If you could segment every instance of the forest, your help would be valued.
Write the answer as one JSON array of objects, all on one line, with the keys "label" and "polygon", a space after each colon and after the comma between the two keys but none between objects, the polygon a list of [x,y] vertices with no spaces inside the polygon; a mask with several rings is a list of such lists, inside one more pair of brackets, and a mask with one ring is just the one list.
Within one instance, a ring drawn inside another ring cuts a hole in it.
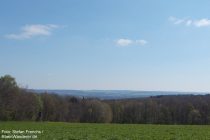
[{"label": "forest", "polygon": [[9,75],[5,75],[0,78],[0,121],[43,121],[66,122],[96,123],[115,123],[130,124],[128,123],[137,124],[210,124],[210,95],[173,95],[153,96],[146,98],[127,99],[113,100],[102,100],[95,98],[79,98],[71,96],[63,95],[63,96],[50,93],[34,93],[26,89],[20,88],[16,82],[15,78]]}]

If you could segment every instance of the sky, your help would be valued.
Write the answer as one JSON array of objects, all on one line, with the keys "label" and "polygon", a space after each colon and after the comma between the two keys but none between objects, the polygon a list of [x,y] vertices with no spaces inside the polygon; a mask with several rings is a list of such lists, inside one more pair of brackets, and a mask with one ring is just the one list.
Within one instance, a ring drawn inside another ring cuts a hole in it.
[{"label": "sky", "polygon": [[7,74],[14,76],[20,87],[38,89],[78,89],[87,90],[91,89],[112,90],[116,89],[121,90],[134,90],[183,91],[210,92],[210,13],[210,0],[178,0],[174,1],[162,0],[74,0],[37,0],[33,1],[25,0],[2,0],[0,3],[0,76]]}]

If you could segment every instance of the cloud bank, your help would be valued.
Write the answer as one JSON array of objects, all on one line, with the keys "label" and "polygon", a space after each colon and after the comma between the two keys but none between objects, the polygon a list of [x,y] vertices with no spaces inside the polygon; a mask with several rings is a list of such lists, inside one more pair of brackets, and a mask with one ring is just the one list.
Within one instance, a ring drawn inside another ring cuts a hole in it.
[{"label": "cloud bank", "polygon": [[143,46],[147,44],[148,42],[147,41],[142,39],[138,40],[134,40],[125,38],[121,38],[117,40],[116,41],[116,45],[123,47],[132,45],[136,45]]},{"label": "cloud bank", "polygon": [[194,19],[184,18],[182,19],[171,16],[170,18],[169,16],[169,22],[170,20],[173,24],[177,25],[182,24],[187,26],[202,27],[206,27],[210,26],[210,19],[206,18],[198,19]]},{"label": "cloud bank", "polygon": [[21,32],[19,33],[14,33],[6,35],[5,36],[6,38],[11,39],[20,40],[29,39],[36,36],[47,36],[51,35],[53,30],[59,27],[58,25],[50,24],[43,25],[41,24],[35,24],[31,25],[26,25],[20,28]]}]

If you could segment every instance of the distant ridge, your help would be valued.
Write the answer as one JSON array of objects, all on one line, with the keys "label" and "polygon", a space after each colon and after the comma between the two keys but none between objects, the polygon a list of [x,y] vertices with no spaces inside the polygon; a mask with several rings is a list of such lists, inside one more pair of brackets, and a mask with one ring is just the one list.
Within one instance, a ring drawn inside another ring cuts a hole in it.
[{"label": "distant ridge", "polygon": [[38,93],[42,93],[46,92],[49,93],[53,93],[61,95],[69,95],[79,97],[93,98],[106,99],[120,99],[137,98],[143,98],[152,96],[167,95],[201,95],[210,94],[206,92],[185,92],[167,91],[141,91],[123,90],[58,90],[40,89],[28,89],[31,91]]}]

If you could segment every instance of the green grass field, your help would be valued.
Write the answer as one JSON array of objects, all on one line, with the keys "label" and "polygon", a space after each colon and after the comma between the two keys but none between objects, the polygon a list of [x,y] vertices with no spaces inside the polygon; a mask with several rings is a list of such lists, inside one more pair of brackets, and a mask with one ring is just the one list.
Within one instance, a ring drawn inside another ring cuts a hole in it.
[{"label": "green grass field", "polygon": [[[12,134],[12,130],[20,130],[25,132],[21,135],[37,135],[38,138],[34,139],[53,140],[210,140],[210,126],[188,125],[153,125],[131,124],[90,124],[72,123],[50,122],[42,122],[39,123],[35,122],[0,122],[1,138],[3,140],[2,135],[5,135],[5,130],[10,130]],[[26,130],[34,131],[38,130],[42,132],[41,134],[30,134],[26,133],[25,134]],[[17,134],[20,135],[22,134]]]}]

